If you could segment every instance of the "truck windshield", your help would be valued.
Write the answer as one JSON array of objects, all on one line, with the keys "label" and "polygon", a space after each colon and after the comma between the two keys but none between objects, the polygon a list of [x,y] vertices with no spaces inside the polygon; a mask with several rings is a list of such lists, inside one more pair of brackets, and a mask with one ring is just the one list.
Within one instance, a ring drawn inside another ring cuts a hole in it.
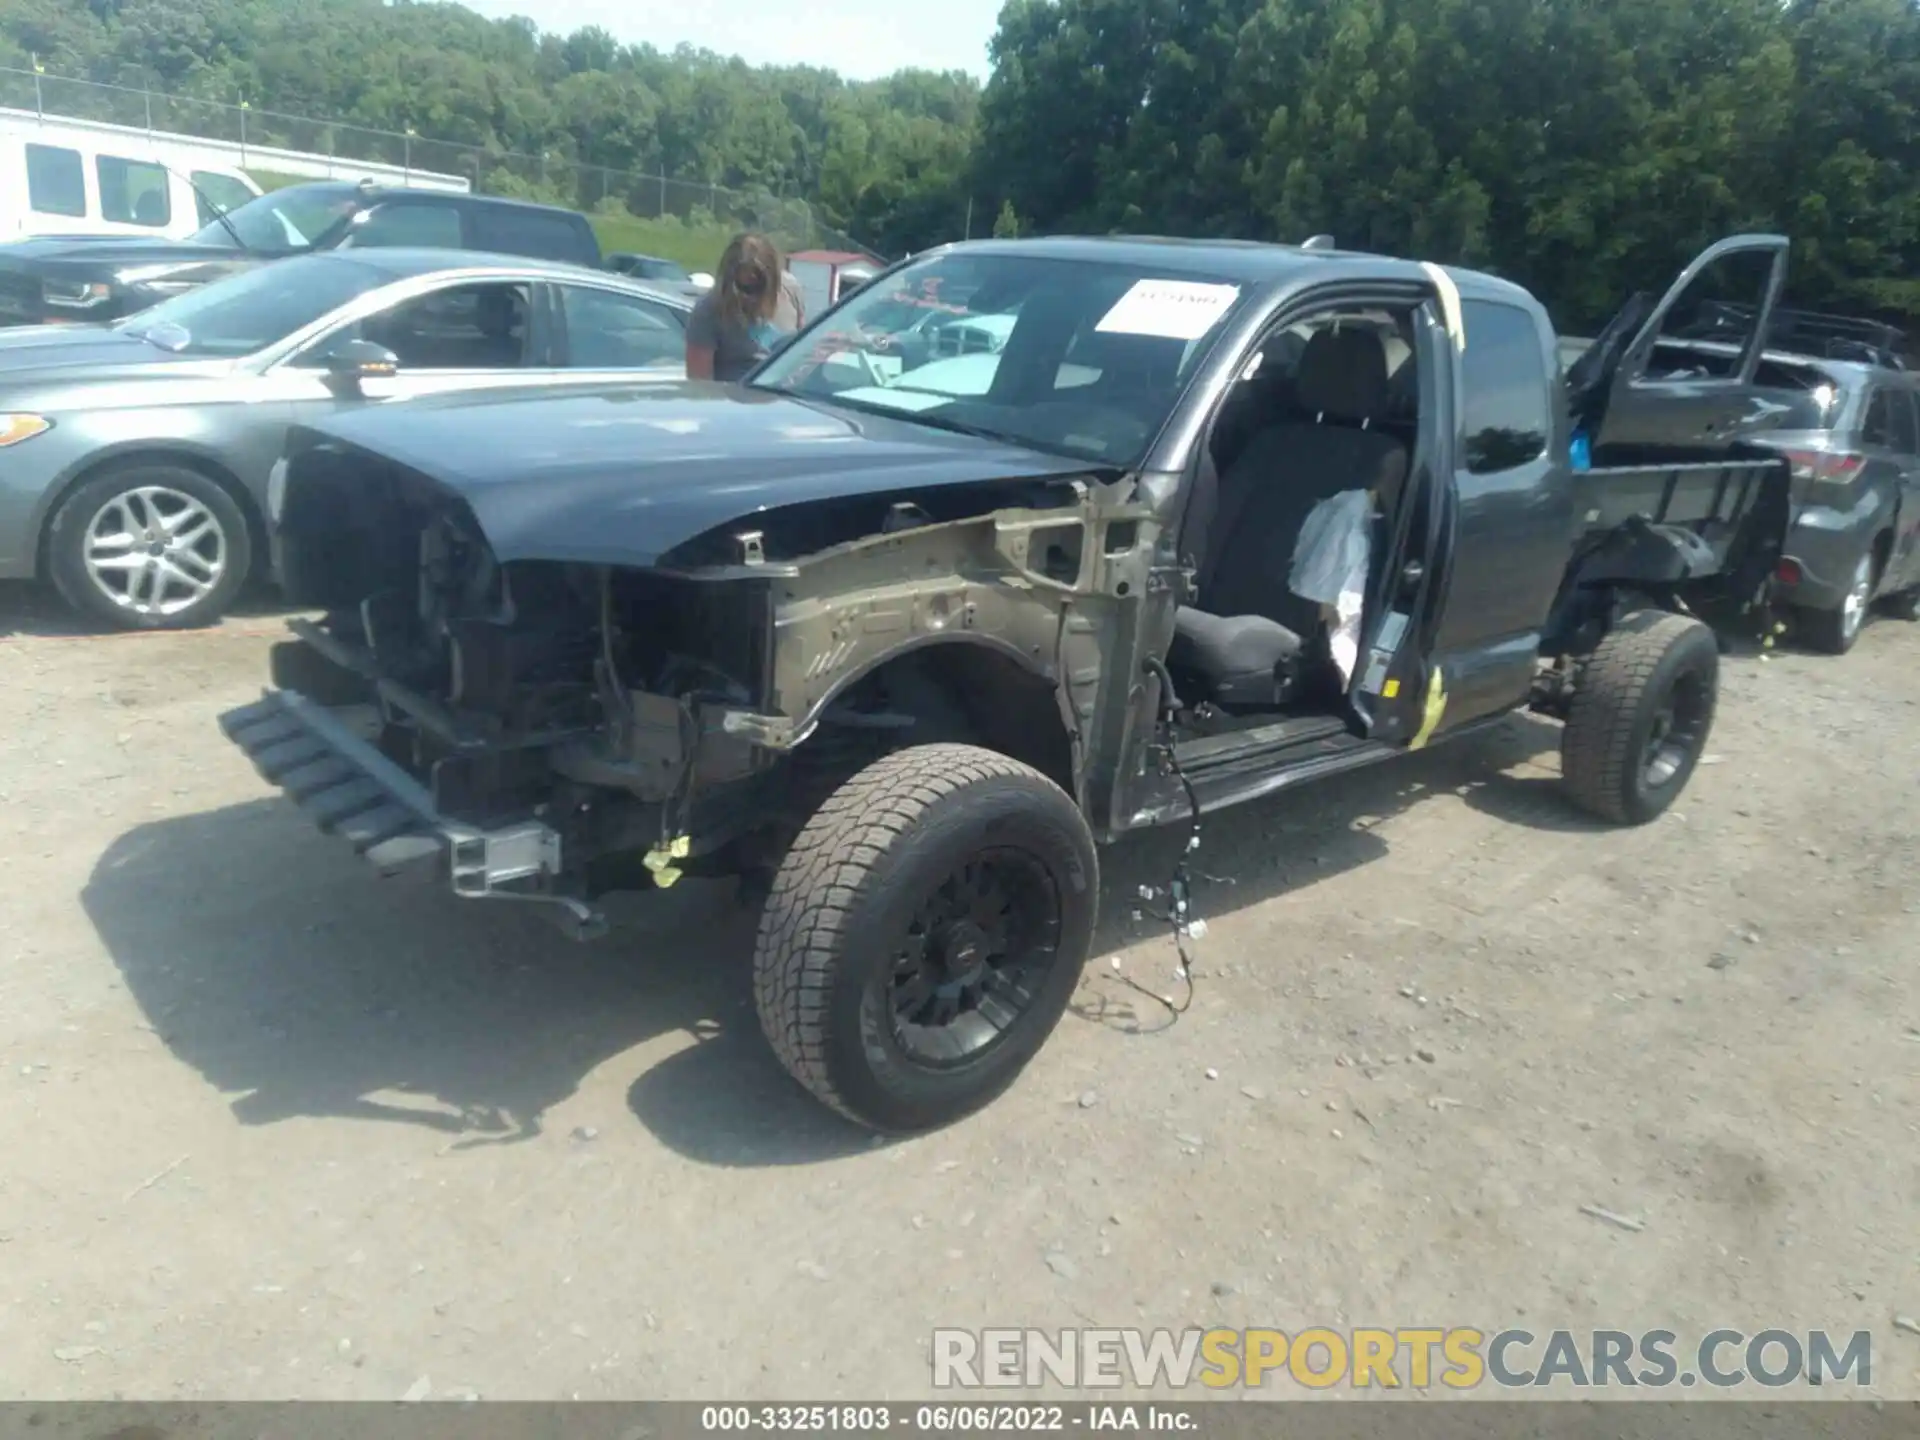
[{"label": "truck windshield", "polygon": [[1115,263],[1086,263],[1036,255],[961,251],[914,263],[853,297],[763,364],[748,382],[762,388],[1010,441],[1032,448],[1126,468],[1139,462],[1242,297],[1242,287],[1227,280]]},{"label": "truck windshield", "polygon": [[296,186],[259,197],[228,212],[222,219],[215,219],[192,237],[193,243],[235,249],[235,234],[247,249],[274,252],[305,251],[349,217],[357,207],[357,197],[350,188],[327,186]]}]

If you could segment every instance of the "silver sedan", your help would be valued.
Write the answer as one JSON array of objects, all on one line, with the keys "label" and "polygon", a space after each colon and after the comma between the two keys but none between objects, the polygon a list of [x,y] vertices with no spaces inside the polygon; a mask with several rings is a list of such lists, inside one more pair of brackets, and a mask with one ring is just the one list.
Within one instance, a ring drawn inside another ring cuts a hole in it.
[{"label": "silver sedan", "polygon": [[610,378],[682,379],[689,299],[666,289],[569,266],[441,251],[359,249],[289,259],[192,290],[111,326],[48,326],[0,330],[0,579],[49,579],[71,605],[107,624],[128,629],[182,628],[210,623],[226,610],[244,583],[268,570],[267,489],[289,425],[340,407],[387,403],[449,390],[603,383]]}]

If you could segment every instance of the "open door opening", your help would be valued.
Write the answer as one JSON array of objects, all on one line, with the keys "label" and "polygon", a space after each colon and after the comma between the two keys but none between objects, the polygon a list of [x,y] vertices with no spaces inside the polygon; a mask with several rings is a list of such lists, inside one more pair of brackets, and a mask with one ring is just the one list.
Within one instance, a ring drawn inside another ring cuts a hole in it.
[{"label": "open door opening", "polygon": [[1182,534],[1181,550],[1195,570],[1194,593],[1178,612],[1167,662],[1183,702],[1176,749],[1183,767],[1193,770],[1298,746],[1313,754],[1367,745],[1374,698],[1361,695],[1390,610],[1407,605],[1407,581],[1419,591],[1435,512],[1423,486],[1409,482],[1427,469],[1423,417],[1434,407],[1416,304],[1399,305],[1349,305],[1315,312],[1272,333],[1249,358],[1212,427]]}]

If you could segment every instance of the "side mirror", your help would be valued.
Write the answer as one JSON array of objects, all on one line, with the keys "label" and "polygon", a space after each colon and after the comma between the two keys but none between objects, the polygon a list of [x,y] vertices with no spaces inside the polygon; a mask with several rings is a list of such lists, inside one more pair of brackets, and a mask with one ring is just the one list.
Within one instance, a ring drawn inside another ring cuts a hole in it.
[{"label": "side mirror", "polygon": [[323,362],[331,386],[351,393],[358,393],[362,382],[368,379],[391,377],[398,372],[399,359],[392,351],[371,341],[357,339],[343,342],[329,351]]},{"label": "side mirror", "polygon": [[710,274],[702,272],[691,275],[689,282],[695,289],[704,291],[712,289],[715,283],[714,277]]}]

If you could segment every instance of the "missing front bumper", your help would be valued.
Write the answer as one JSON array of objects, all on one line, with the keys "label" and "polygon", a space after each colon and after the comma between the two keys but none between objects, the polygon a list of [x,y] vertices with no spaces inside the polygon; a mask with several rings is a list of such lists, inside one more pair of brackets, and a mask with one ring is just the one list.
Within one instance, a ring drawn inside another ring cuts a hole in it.
[{"label": "missing front bumper", "polygon": [[293,800],[320,829],[341,838],[382,874],[440,869],[455,893],[464,897],[535,902],[557,907],[576,938],[587,938],[605,930],[602,914],[580,900],[550,891],[562,870],[561,836],[545,824],[531,819],[494,829],[477,828],[439,813],[430,792],[329,709],[292,690],[278,690],[218,718],[224,734],[246,754],[263,777]]}]

